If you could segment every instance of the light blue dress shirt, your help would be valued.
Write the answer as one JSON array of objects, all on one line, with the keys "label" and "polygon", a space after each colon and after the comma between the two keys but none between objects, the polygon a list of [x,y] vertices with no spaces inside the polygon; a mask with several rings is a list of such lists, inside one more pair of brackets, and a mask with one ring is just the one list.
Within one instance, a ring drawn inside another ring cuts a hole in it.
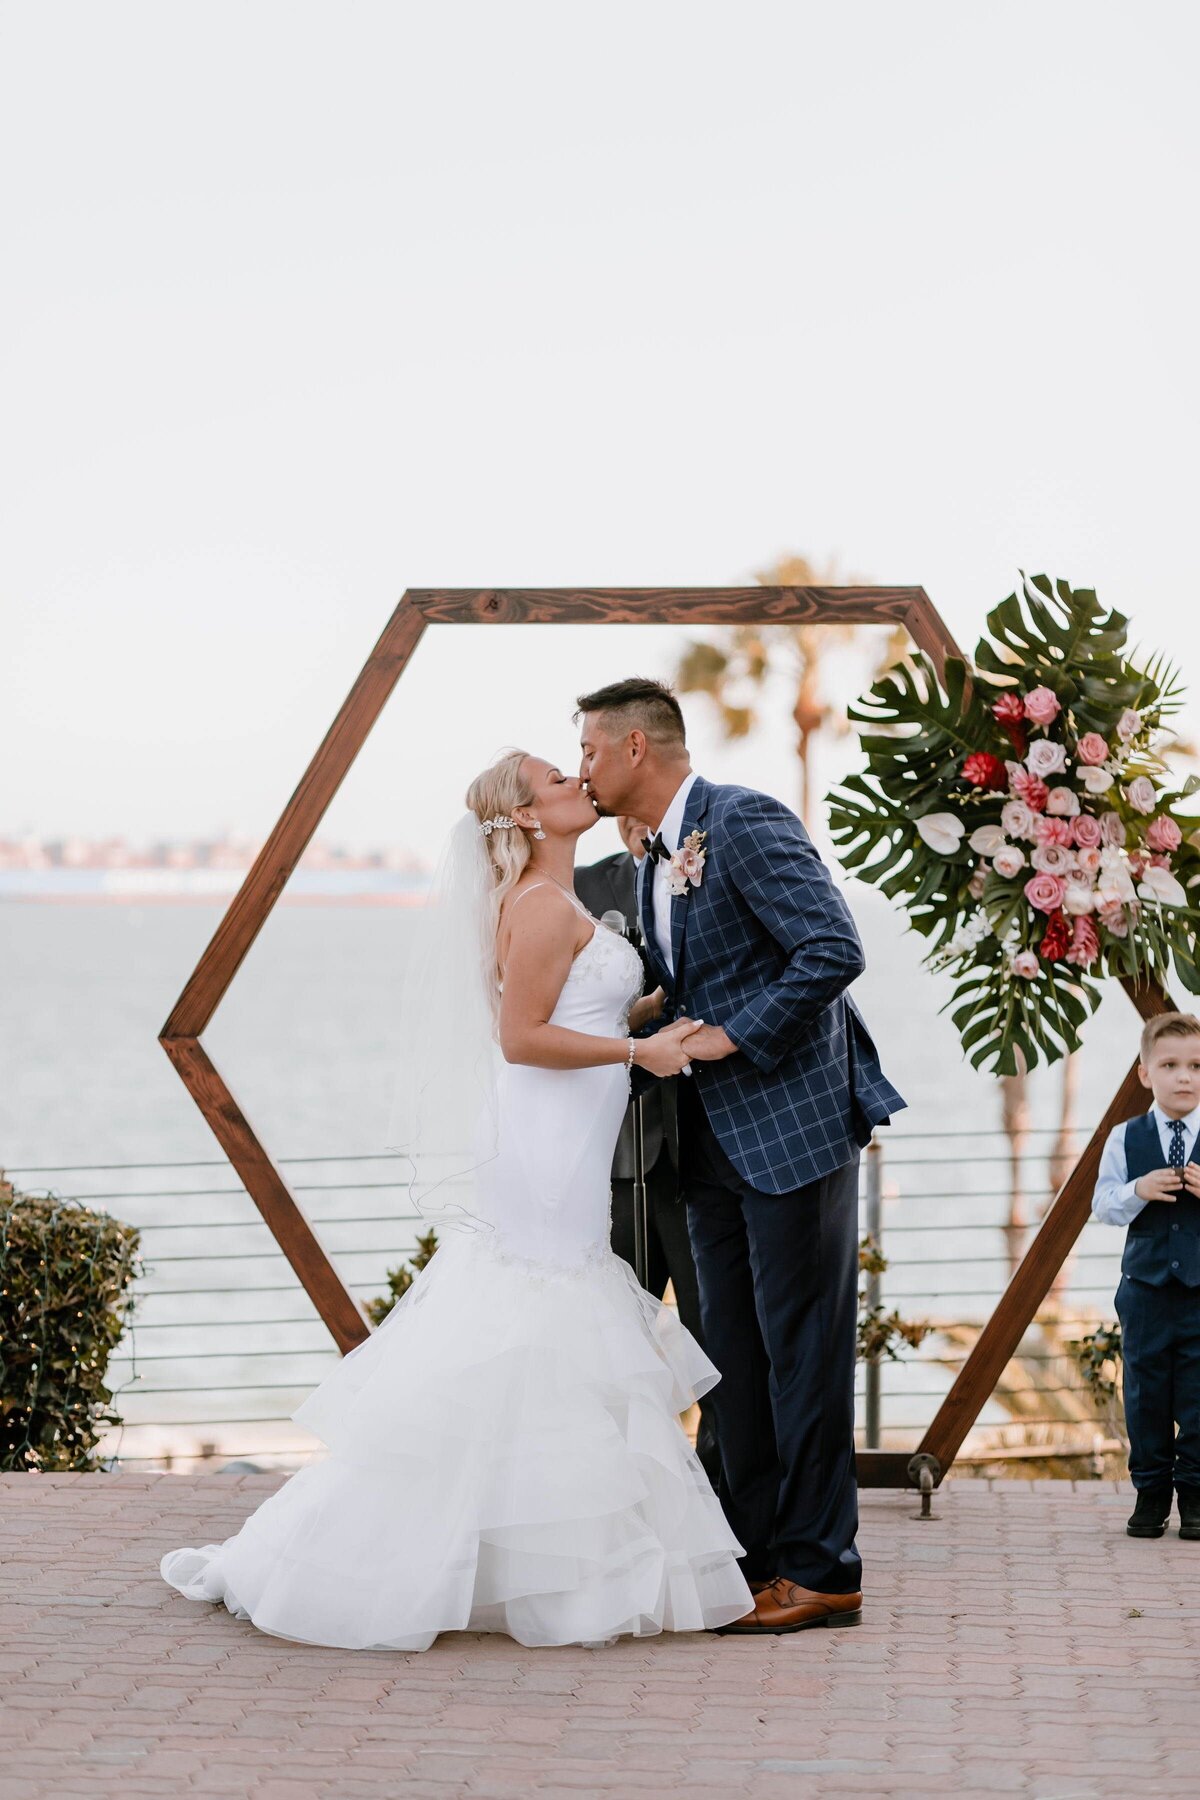
[{"label": "light blue dress shirt", "polygon": [[[1126,1123],[1122,1122],[1111,1131],[1102,1154],[1092,1205],[1092,1216],[1100,1222],[1118,1226],[1128,1225],[1149,1203],[1137,1197],[1134,1182],[1129,1180],[1125,1148]],[[1150,1110],[1157,1124],[1162,1151],[1162,1167],[1169,1167],[1169,1150],[1171,1138],[1171,1121],[1155,1101]],[[1183,1150],[1185,1163],[1191,1157],[1200,1127],[1200,1106],[1183,1116],[1184,1134]]]}]

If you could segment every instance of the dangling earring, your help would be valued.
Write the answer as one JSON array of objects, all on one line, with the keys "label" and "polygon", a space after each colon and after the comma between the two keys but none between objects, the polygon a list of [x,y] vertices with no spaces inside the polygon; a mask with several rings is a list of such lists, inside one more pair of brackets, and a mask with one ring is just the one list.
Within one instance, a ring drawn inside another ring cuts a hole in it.
[{"label": "dangling earring", "polygon": [[544,840],[546,836],[545,832],[541,829],[539,821],[534,820],[535,828],[533,833],[533,837],[538,840]]}]

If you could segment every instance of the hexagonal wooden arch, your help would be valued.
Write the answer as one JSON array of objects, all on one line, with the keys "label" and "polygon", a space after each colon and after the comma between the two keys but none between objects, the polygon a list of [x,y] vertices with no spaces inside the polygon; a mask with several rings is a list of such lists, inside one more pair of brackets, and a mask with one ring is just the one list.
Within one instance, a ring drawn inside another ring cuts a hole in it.
[{"label": "hexagonal wooden arch", "polygon": [[[407,590],[164,1024],[159,1040],[343,1354],[370,1335],[358,1307],[200,1039],[404,670],[428,624],[669,623],[695,627],[743,624],[900,623],[940,671],[947,655],[963,655],[921,587],[751,587],[732,588]],[[1059,1194],[915,1453],[930,1458],[935,1481],[945,1474],[1076,1241],[1088,1214],[1101,1150],[1111,1126],[1143,1109],[1135,1062]],[[863,1485],[910,1485],[918,1479],[910,1451],[861,1451],[857,1459]],[[1146,1018],[1172,1006],[1160,989],[1128,989]]]}]

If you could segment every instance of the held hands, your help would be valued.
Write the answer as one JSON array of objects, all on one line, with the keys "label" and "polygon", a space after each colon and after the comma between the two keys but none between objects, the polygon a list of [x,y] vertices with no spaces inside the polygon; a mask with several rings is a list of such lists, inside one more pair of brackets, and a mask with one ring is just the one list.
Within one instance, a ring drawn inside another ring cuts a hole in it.
[{"label": "held hands", "polygon": [[680,1074],[688,1065],[696,1032],[696,1022],[686,1018],[681,1018],[662,1028],[651,1037],[637,1041],[634,1050],[634,1064],[659,1078],[663,1078]]},{"label": "held hands", "polygon": [[689,1060],[705,1062],[721,1060],[737,1052],[738,1046],[728,1036],[722,1027],[698,1021],[685,1042]]}]

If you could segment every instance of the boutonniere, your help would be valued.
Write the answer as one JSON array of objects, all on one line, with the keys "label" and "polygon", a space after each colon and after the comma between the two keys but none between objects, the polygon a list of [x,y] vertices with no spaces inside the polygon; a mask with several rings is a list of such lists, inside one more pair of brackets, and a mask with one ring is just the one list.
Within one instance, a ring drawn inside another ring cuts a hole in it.
[{"label": "boutonniere", "polygon": [[667,874],[669,893],[674,896],[686,893],[688,886],[697,887],[701,884],[707,853],[704,841],[707,835],[705,831],[693,830],[685,839],[681,847],[670,858]]}]

